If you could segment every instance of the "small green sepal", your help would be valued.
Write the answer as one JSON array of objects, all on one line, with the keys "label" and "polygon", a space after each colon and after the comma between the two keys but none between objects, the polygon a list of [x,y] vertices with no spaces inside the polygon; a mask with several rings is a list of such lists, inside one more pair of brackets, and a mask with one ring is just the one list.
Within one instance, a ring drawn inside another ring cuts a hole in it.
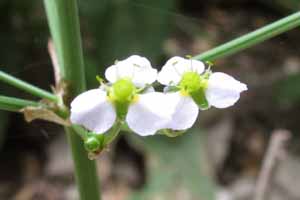
[{"label": "small green sepal", "polygon": [[198,105],[199,109],[204,110],[206,110],[210,108],[210,106],[205,96],[205,93],[203,89],[201,89],[190,93],[191,96],[195,103]]},{"label": "small green sepal", "polygon": [[183,135],[186,131],[187,130],[176,130],[166,129],[162,129],[164,130],[160,130],[159,133],[165,135],[169,137],[175,137]]}]

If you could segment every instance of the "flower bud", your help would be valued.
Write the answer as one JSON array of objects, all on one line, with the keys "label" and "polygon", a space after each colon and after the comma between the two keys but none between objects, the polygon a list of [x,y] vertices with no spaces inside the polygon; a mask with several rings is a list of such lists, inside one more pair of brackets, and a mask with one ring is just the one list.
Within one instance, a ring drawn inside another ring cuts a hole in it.
[{"label": "flower bud", "polygon": [[94,152],[98,151],[101,147],[101,142],[98,138],[94,136],[91,136],[89,137],[85,140],[84,145],[87,151],[90,152]]}]

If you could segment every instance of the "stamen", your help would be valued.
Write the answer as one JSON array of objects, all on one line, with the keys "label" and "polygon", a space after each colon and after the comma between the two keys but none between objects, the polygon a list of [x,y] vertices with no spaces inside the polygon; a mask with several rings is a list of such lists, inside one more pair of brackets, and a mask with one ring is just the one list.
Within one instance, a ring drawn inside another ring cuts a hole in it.
[{"label": "stamen", "polygon": [[145,86],[137,89],[136,92],[137,93],[143,93],[144,92],[152,86],[148,84],[145,85]]},{"label": "stamen", "polygon": [[190,60],[191,64],[190,67],[191,65],[191,71],[194,72],[197,72],[196,71],[196,68],[195,70],[195,71],[194,71],[193,67],[193,63],[191,58]]},{"label": "stamen", "polygon": [[97,74],[96,78],[99,83],[100,83],[100,87],[98,88],[104,89],[107,93],[109,90],[109,86],[106,84],[104,79],[103,79],[98,75]]},{"label": "stamen", "polygon": [[96,79],[100,84],[101,86],[104,82],[104,78],[103,80],[99,75],[96,75]]},{"label": "stamen", "polygon": [[206,63],[208,66],[208,67],[205,73],[209,73],[209,76],[212,72],[211,68],[214,64],[214,63],[210,61],[206,61]]},{"label": "stamen", "polygon": [[192,63],[192,56],[190,55],[186,55],[185,57],[190,60],[191,64],[190,67],[191,65],[190,70],[193,72],[197,72],[195,71],[194,71]]}]

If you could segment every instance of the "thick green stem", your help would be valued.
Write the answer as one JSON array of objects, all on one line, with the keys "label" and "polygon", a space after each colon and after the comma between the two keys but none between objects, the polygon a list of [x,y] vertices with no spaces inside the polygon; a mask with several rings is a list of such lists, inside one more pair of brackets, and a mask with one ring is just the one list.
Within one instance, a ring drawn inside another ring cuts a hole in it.
[{"label": "thick green stem", "polygon": [[53,94],[49,92],[39,88],[35,86],[23,81],[8,74],[0,70],[0,81],[2,81],[13,86],[31,94],[38,97],[42,98],[47,99],[54,102],[58,102],[58,97]]},{"label": "thick green stem", "polygon": [[290,30],[300,25],[300,12],[295,13],[275,22],[247,34],[238,38],[216,47],[192,58],[204,61],[212,61],[222,57],[228,56],[238,52],[255,45],[280,34]]},{"label": "thick green stem", "polygon": [[[76,0],[44,0],[46,10],[51,33],[57,54],[61,77],[67,82],[69,86],[68,90],[69,100],[64,103],[68,104],[71,99],[85,90],[85,84],[83,59],[83,55],[81,45],[78,12],[77,4]],[[81,200],[99,200],[99,189],[100,191],[96,169],[95,162],[88,159],[87,154],[84,148],[82,139],[70,128],[65,128],[72,151],[73,158],[75,166],[75,174]]]},{"label": "thick green stem", "polygon": [[28,106],[33,106],[37,107],[42,106],[40,103],[32,101],[16,98],[4,96],[0,95],[0,110],[2,110],[14,112],[18,112],[22,109]]},{"label": "thick green stem", "polygon": [[70,128],[65,128],[67,135],[70,146],[71,144],[72,155],[74,162],[75,171],[77,186],[79,190],[80,198],[82,200],[98,200],[100,199],[99,190],[98,176],[97,174],[95,161],[88,159],[87,155],[88,155],[85,149],[83,144],[83,140],[78,136],[76,132],[72,131],[74,130]]}]

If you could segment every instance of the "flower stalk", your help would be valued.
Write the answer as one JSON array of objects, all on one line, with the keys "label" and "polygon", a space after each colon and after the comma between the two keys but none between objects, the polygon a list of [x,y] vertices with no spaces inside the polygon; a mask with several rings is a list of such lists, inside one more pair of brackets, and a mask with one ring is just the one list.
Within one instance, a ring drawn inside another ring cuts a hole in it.
[{"label": "flower stalk", "polygon": [[288,31],[299,26],[300,26],[300,11],[290,15],[284,18],[274,22],[261,28],[228,42],[216,47],[201,54],[195,56],[192,58],[204,61],[213,61],[219,58],[222,58],[236,53],[260,43],[266,40]]},{"label": "flower stalk", "polygon": [[[79,23],[77,1],[75,0],[44,0],[44,3],[47,15],[49,25],[58,59],[58,63],[60,70],[61,78],[68,83],[68,100],[64,103],[69,106],[70,99],[73,99],[77,95],[85,90],[85,83],[83,57],[81,42]],[[64,127],[72,150],[72,154],[75,167],[75,175],[81,200],[100,200],[99,189],[100,191],[95,162],[88,159],[86,151],[84,148],[82,139],[72,128]]]},{"label": "flower stalk", "polygon": [[0,81],[4,82],[17,88],[33,95],[41,98],[49,100],[53,102],[58,102],[58,97],[55,95],[45,90],[39,88],[24,81],[10,75],[0,70]]}]

